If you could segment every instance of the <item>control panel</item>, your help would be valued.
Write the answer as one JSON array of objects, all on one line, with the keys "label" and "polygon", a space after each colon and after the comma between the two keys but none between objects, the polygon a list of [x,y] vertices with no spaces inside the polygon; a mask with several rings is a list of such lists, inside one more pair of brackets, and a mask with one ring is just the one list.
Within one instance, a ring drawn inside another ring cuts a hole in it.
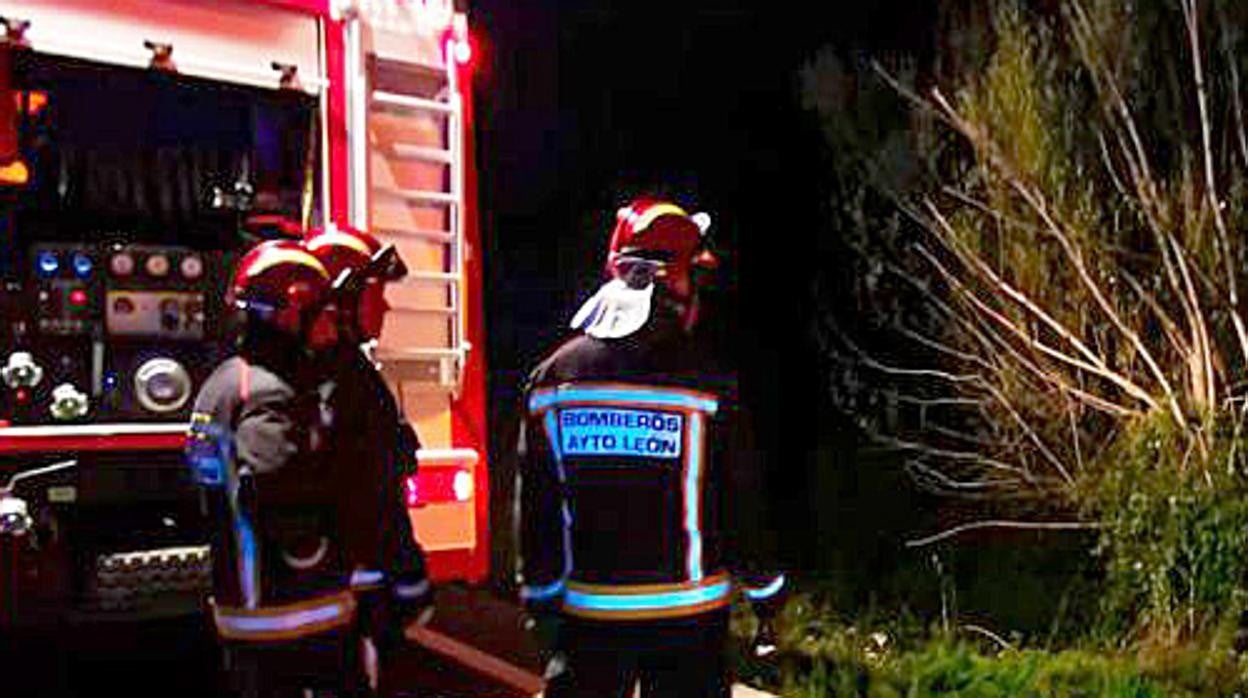
[{"label": "control panel", "polygon": [[185,420],[197,384],[222,356],[221,297],[221,253],[183,247],[141,244],[60,242],[35,244],[26,252],[22,302],[6,306],[7,335],[12,336],[0,355],[0,421],[14,425]]}]

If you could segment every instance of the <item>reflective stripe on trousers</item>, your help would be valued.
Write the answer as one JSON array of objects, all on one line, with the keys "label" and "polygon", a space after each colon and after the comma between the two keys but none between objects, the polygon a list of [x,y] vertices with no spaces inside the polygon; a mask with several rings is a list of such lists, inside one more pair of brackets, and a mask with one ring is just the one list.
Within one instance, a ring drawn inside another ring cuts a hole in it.
[{"label": "reflective stripe on trousers", "polygon": [[222,606],[211,603],[214,621],[218,636],[224,639],[248,641],[280,641],[306,637],[349,625],[354,621],[357,605],[352,592],[345,591],[290,604],[268,606],[252,609]]},{"label": "reflective stripe on trousers", "polygon": [[726,574],[722,574],[687,583],[633,585],[585,584],[572,581],[567,582],[563,603],[564,612],[577,617],[604,620],[634,620],[678,617],[694,615],[727,606],[730,601],[732,585]]}]

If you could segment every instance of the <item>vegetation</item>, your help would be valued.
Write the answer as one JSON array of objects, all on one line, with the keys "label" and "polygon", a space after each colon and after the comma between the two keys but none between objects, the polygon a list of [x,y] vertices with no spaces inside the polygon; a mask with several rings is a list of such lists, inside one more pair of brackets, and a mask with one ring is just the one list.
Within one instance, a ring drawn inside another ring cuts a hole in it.
[{"label": "vegetation", "polygon": [[[1233,641],[1245,601],[1248,551],[1248,394],[1248,333],[1241,296],[1247,291],[1248,143],[1241,90],[1248,8],[1231,1],[1057,0],[992,3],[988,15],[949,2],[940,22],[944,38],[932,56],[820,54],[803,74],[806,103],[821,115],[832,154],[829,215],[839,249],[853,258],[857,275],[825,280],[819,336],[829,361],[829,393],[875,444],[896,452],[918,488],[943,497],[941,528],[907,542],[916,551],[940,550],[1027,530],[1089,542],[1063,554],[1087,557],[1092,571],[1063,633],[1016,642],[988,624],[970,624],[998,640],[987,655],[944,612],[936,633],[924,630],[895,650],[869,657],[852,624],[810,644],[810,621],[789,618],[800,637],[790,637],[802,679],[786,679],[791,690],[872,695],[1216,695],[1245,689]],[[1020,577],[1040,572],[1024,566],[1013,572]]]},{"label": "vegetation", "polygon": [[[787,696],[856,696],[880,698],[956,695],[966,698],[1083,696],[1092,697],[1162,697],[1231,696],[1248,694],[1248,661],[1232,653],[1211,651],[1208,646],[1187,644],[1167,647],[1163,653],[1111,650],[1095,645],[1062,648],[1030,647],[1016,638],[1002,638],[986,628],[966,623],[925,628],[913,618],[859,619],[854,623],[839,621],[830,609],[812,604],[810,596],[802,596],[787,605],[778,657],[763,661],[739,656],[740,679]],[[743,614],[737,622],[741,637],[747,636],[748,616]]]}]

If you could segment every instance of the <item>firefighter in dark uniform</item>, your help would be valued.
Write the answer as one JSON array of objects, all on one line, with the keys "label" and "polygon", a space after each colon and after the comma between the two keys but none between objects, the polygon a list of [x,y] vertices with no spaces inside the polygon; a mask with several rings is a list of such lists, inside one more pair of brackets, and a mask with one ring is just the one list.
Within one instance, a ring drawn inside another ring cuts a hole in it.
[{"label": "firefighter in dark uniform", "polygon": [[267,241],[255,246],[240,261],[226,299],[239,313],[242,326],[238,353],[221,364],[202,386],[196,398],[186,452],[214,524],[211,617],[223,647],[226,670],[234,688],[243,696],[297,696],[313,690],[338,695],[357,695],[363,682],[355,627],[358,607],[350,588],[350,567],[340,535],[343,498],[326,451],[333,424],[316,388],[322,381],[315,353],[335,343],[335,322],[325,304],[331,280],[322,264],[296,241]]},{"label": "firefighter in dark uniform", "polygon": [[417,434],[403,415],[371,355],[389,308],[384,296],[385,284],[402,278],[407,271],[392,246],[383,247],[375,237],[361,231],[330,228],[311,234],[303,245],[324,265],[335,282],[333,296],[337,308],[338,342],[328,356],[331,368],[323,394],[336,417],[337,428],[331,446],[333,460],[343,473],[339,479],[350,491],[343,535],[353,569],[354,586],[359,600],[364,650],[374,688],[384,695],[390,693],[388,665],[401,644],[403,626],[412,621],[427,621],[432,611],[432,589],[425,572],[424,556],[414,537],[404,495],[406,479],[416,474]]},{"label": "firefighter in dark uniform", "polygon": [[[717,263],[704,241],[708,215],[690,215],[672,202],[640,199],[619,212],[607,264],[610,280],[578,311],[571,324],[580,331],[557,347],[531,374],[525,393],[527,415],[520,434],[517,497],[520,546],[521,597],[541,627],[557,624],[553,658],[547,669],[547,696],[629,696],[639,681],[643,696],[727,696],[730,689],[726,653],[729,603],[735,590],[742,590],[767,630],[784,594],[785,579],[775,571],[767,543],[772,530],[763,512],[762,469],[748,440],[733,373],[720,370],[698,332],[698,270]],[[766,651],[766,631],[755,642],[755,651]]]}]

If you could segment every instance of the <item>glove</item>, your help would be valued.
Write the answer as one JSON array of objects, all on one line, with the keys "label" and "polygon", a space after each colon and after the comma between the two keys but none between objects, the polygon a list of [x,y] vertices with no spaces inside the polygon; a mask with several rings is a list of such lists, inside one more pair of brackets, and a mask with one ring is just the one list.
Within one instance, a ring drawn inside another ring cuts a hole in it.
[{"label": "glove", "polygon": [[[434,594],[430,584],[405,585],[401,583],[373,592],[372,597],[361,597],[368,600],[364,606],[372,617],[368,624],[374,634],[374,642],[383,661],[407,642],[403,631],[412,623],[427,624],[434,614]],[[405,594],[400,592],[404,590],[416,589],[419,594]]]},{"label": "glove", "polygon": [[758,621],[758,626],[751,643],[751,655],[756,658],[764,658],[774,653],[777,649],[778,644],[775,620],[787,600],[789,592],[789,585],[782,575],[774,579],[770,589],[760,590],[764,596],[754,592],[747,592],[751,607]]},{"label": "glove", "polygon": [[543,665],[549,669],[551,664],[558,661],[559,638],[562,624],[561,616],[557,613],[547,610],[530,611],[525,614],[524,623],[524,628],[533,638],[537,646],[539,657]]},{"label": "glove", "polygon": [[427,581],[423,581],[418,585],[423,587],[418,595],[410,596],[396,595],[395,604],[401,627],[405,627],[414,622],[420,625],[427,625],[432,619],[435,612],[433,587]]},{"label": "glove", "polygon": [[753,658],[764,659],[775,653],[778,647],[777,636],[772,618],[760,618],[758,627],[751,642],[750,653]]},{"label": "glove", "polygon": [[380,658],[377,646],[373,639],[366,636],[360,638],[360,652],[361,670],[371,692],[376,693],[380,682]]}]

